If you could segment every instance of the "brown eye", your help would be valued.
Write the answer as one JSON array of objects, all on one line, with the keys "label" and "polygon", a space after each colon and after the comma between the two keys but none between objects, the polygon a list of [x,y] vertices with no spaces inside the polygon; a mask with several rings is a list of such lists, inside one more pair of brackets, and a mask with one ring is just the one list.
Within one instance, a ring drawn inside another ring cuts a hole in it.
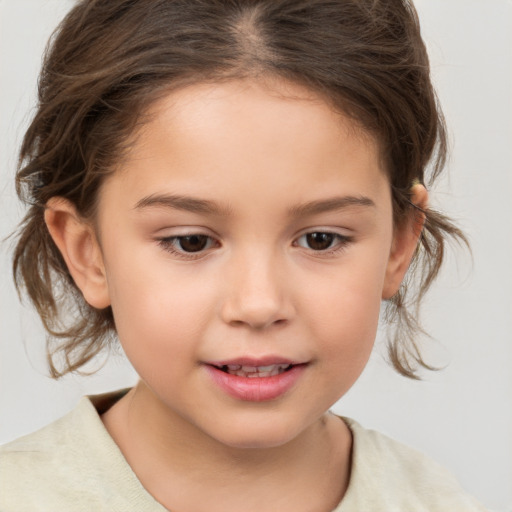
[{"label": "brown eye", "polygon": [[194,252],[198,252],[206,248],[209,240],[209,237],[205,235],[190,235],[188,236],[184,236],[176,237],[176,241],[179,248],[185,252],[193,253]]},{"label": "brown eye", "polygon": [[316,231],[318,232],[309,232],[299,237],[295,243],[296,245],[315,252],[329,254],[345,248],[352,241],[352,237],[330,232]]},{"label": "brown eye", "polygon": [[169,253],[176,257],[190,260],[193,259],[198,259],[208,254],[210,249],[217,247],[219,247],[219,242],[210,236],[201,234],[191,234],[189,235],[173,236],[156,239],[159,246]]},{"label": "brown eye", "polygon": [[313,233],[309,233],[305,235],[306,241],[308,248],[318,251],[329,249],[331,247],[337,236],[333,233],[319,232],[315,232]]}]

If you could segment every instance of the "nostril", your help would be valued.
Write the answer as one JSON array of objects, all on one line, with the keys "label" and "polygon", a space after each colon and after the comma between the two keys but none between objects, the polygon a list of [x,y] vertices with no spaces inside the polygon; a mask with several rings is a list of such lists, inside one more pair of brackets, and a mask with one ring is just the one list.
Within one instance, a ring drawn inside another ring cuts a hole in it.
[{"label": "nostril", "polygon": [[233,320],[227,323],[232,326],[235,327],[242,327],[247,326],[253,329],[257,330],[261,330],[266,329],[273,326],[284,326],[288,320],[283,318],[283,319],[272,320],[268,321],[260,321],[262,322],[251,320]]},{"label": "nostril", "polygon": [[284,326],[290,318],[294,310],[288,297],[275,287],[252,286],[247,286],[247,282],[242,282],[229,293],[226,295],[219,311],[223,322],[234,327],[244,326],[259,330],[267,328],[271,326]]}]

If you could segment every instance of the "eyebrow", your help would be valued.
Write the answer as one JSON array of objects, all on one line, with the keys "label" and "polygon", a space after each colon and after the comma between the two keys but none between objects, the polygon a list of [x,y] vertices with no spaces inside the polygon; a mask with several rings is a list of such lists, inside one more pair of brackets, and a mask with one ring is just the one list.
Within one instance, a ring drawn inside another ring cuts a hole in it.
[{"label": "eyebrow", "polygon": [[374,201],[368,197],[362,196],[344,196],[340,197],[335,197],[322,200],[308,202],[291,208],[289,211],[289,216],[300,217],[310,216],[333,211],[337,211],[353,207],[358,207],[371,208],[375,207]]},{"label": "eyebrow", "polygon": [[150,207],[163,207],[203,214],[216,215],[222,215],[226,216],[230,214],[231,208],[222,206],[214,201],[186,196],[180,195],[169,195],[153,194],[142,199],[135,204],[135,209],[144,209]]},{"label": "eyebrow", "polygon": [[[180,195],[157,194],[153,194],[142,199],[137,202],[134,209],[144,209],[150,207],[162,207],[169,208],[202,214],[222,216],[228,216],[233,212],[230,207],[220,205],[215,201]],[[342,196],[319,200],[309,202],[295,206],[289,209],[288,214],[291,217],[303,217],[310,216],[332,211],[337,211],[353,207],[376,207],[373,200],[364,196]]]}]

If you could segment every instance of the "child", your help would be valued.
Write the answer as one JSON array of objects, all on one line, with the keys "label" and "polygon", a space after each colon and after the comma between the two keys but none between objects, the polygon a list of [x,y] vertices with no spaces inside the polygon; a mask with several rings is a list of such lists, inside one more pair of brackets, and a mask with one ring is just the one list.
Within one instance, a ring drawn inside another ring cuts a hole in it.
[{"label": "child", "polygon": [[[420,454],[327,410],[352,386],[366,364],[374,342],[382,298],[394,327],[390,341],[390,358],[397,371],[412,378],[425,363],[412,335],[418,330],[413,309],[439,271],[445,236],[464,237],[445,217],[429,209],[425,183],[432,183],[441,171],[445,155],[444,127],[429,78],[428,62],[413,6],[405,1],[346,0],[92,0],[79,2],[65,19],[47,55],[41,76],[39,108],[23,142],[17,185],[20,195],[30,204],[13,260],[18,283],[26,288],[54,342],[49,346],[51,373],[56,377],[77,370],[117,338],[141,379],[133,389],[82,400],[74,411],[45,429],[5,446],[0,453],[0,510],[342,511],[470,511],[483,509],[440,468]],[[414,291],[401,284],[408,269],[407,282],[418,286]]]}]

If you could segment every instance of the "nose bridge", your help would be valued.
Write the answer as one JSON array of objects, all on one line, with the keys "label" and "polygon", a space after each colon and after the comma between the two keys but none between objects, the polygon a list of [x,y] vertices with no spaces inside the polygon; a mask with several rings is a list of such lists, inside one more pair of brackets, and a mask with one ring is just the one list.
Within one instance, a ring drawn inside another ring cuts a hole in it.
[{"label": "nose bridge", "polygon": [[290,315],[289,299],[287,295],[284,276],[285,271],[283,258],[275,251],[256,242],[235,254],[229,263],[230,269],[222,311],[224,321],[231,324],[244,324],[254,328],[263,328],[289,319]]}]

